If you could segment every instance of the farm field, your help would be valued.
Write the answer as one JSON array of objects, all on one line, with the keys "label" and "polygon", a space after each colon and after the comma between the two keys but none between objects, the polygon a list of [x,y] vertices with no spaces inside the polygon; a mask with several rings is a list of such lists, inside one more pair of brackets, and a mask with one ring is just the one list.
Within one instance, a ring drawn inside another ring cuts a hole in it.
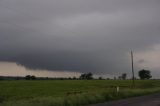
[{"label": "farm field", "polygon": [[[12,80],[10,81],[0,81],[0,106],[79,106],[84,105],[101,102],[129,97],[134,96],[144,95],[146,94],[160,92],[160,80],[136,80],[136,86],[134,89],[132,86],[132,81],[130,80],[35,80],[31,81],[23,80]],[[117,85],[118,86],[120,87],[120,90],[117,94],[116,89]]]}]

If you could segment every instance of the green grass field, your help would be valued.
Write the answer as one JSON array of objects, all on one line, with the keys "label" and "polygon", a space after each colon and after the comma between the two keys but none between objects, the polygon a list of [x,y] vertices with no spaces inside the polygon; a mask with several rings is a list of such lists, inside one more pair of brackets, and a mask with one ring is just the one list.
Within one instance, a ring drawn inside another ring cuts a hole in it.
[{"label": "green grass field", "polygon": [[[14,81],[0,81],[0,106],[53,106],[78,106],[95,103],[107,101],[117,99],[147,94],[156,92],[160,92],[160,80],[137,80],[136,83],[136,87],[132,89],[132,81],[130,80],[38,80],[32,81],[20,80]],[[116,91],[116,86],[120,86],[120,91],[118,94]]]}]

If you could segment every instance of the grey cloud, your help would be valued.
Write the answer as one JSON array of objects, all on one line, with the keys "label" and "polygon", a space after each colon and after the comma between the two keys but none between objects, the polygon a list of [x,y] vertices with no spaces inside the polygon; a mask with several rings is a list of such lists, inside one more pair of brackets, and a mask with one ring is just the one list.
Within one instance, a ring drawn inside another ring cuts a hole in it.
[{"label": "grey cloud", "polygon": [[95,73],[114,73],[119,71],[123,72],[127,72],[130,68],[130,61],[129,52],[132,48],[136,51],[143,51],[146,49],[150,49],[152,46],[160,43],[160,29],[160,17],[159,12],[160,8],[159,6],[160,2],[157,0],[108,0],[107,1],[101,0],[100,1],[94,0],[60,0],[26,0],[2,0],[0,3],[0,58],[1,61],[12,61],[24,66],[27,68],[38,69],[59,70],[76,71],[83,72],[87,71],[91,71]]}]

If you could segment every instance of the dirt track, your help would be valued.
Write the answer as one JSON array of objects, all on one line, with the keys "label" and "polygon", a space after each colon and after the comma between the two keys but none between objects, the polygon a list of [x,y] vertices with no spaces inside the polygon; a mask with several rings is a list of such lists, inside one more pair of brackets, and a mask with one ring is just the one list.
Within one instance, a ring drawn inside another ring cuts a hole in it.
[{"label": "dirt track", "polygon": [[135,97],[121,100],[109,102],[96,104],[92,105],[88,105],[91,106],[160,106],[160,93],[156,94],[148,95],[147,96]]}]

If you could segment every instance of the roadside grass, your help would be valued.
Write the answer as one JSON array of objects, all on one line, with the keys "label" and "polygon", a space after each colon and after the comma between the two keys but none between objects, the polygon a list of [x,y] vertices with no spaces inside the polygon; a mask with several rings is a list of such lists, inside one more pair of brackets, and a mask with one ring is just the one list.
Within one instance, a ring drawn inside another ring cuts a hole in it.
[{"label": "roadside grass", "polygon": [[[66,80],[62,81],[0,81],[0,105],[3,106],[79,106],[97,103],[120,99],[130,97],[144,95],[153,93],[160,92],[160,81],[158,80],[137,80],[136,83],[136,87],[134,88],[131,87],[131,81],[129,80],[124,81],[104,80]],[[117,94],[116,90],[116,86],[120,86],[120,90]]]}]

